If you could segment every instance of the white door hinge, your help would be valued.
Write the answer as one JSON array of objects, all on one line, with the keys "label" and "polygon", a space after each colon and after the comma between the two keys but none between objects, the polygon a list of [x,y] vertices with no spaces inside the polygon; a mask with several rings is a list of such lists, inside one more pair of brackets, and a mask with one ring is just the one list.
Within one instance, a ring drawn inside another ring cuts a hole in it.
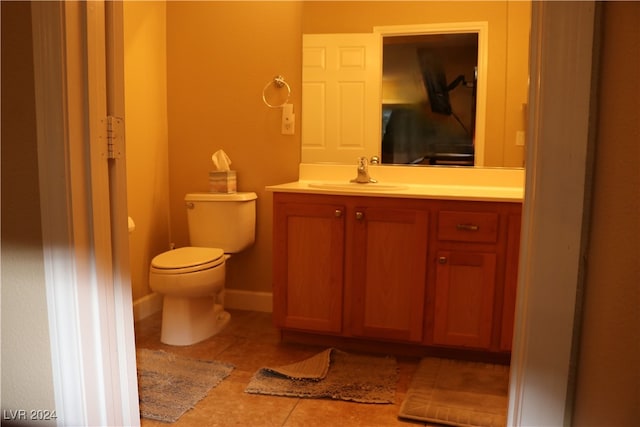
[{"label": "white door hinge", "polygon": [[107,116],[105,121],[104,119],[106,133],[107,151],[107,159],[119,159],[122,154],[124,143],[124,121],[122,118],[111,116]]}]

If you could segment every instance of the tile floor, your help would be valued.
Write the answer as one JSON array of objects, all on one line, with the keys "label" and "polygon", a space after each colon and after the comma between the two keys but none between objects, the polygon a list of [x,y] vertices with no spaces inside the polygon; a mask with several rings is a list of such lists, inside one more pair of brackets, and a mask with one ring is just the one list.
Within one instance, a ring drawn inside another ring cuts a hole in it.
[{"label": "tile floor", "polygon": [[[263,366],[285,365],[302,360],[321,351],[323,347],[281,343],[278,332],[272,325],[271,314],[245,311],[230,310],[232,319],[228,327],[218,335],[195,345],[183,347],[166,346],[160,342],[161,315],[159,313],[135,323],[136,343],[137,348],[160,349],[186,357],[208,360],[218,360],[232,363],[236,367],[230,375],[191,410],[186,412],[173,426],[246,426],[259,427],[284,426],[288,427],[379,426],[411,426],[424,424],[397,419],[397,414],[419,360],[408,358],[398,358],[399,380],[394,404],[365,404],[325,399],[306,399],[247,394],[243,391],[254,373]],[[140,424],[144,427],[168,426],[166,423],[143,419]]]}]

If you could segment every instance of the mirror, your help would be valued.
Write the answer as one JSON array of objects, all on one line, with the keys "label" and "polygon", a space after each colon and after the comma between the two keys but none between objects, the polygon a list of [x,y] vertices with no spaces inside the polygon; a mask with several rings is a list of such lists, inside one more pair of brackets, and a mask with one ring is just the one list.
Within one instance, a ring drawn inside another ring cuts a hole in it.
[{"label": "mirror", "polygon": [[[394,34],[388,31],[382,35],[382,86],[381,161],[385,164],[406,164],[474,166],[476,146],[480,154],[484,145],[484,133],[478,133],[476,127],[477,117],[476,112],[478,104],[484,105],[484,96],[478,97],[478,85],[483,90],[487,79],[478,80],[478,68],[479,58],[485,59],[485,52],[479,52],[480,32],[486,32],[486,26],[481,26],[477,29],[470,27],[467,32],[459,32],[461,25],[455,25],[456,30],[450,33],[428,32],[427,28],[418,29],[419,35]],[[487,72],[483,66],[481,75]]]},{"label": "mirror", "polygon": [[[374,2],[305,2],[303,9],[303,94],[302,117],[302,163],[355,163],[356,157],[378,155],[384,164],[440,165],[444,164],[501,167],[523,167],[528,87],[528,57],[530,14],[529,2],[403,2]],[[332,56],[349,70],[350,76],[332,90],[325,82],[318,84],[307,79],[309,66],[331,66],[329,57],[314,56],[323,49],[315,39],[332,35],[339,50]],[[355,69],[377,68],[376,77],[354,76]],[[376,90],[366,88],[367,80],[380,87]],[[371,61],[372,51],[377,53],[376,60]],[[320,103],[316,94],[324,95]],[[332,92],[338,100],[330,100]]]}]

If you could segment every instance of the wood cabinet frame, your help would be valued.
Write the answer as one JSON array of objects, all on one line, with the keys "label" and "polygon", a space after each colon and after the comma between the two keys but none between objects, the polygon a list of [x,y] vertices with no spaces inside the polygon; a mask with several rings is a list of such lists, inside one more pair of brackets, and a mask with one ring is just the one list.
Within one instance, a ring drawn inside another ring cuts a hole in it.
[{"label": "wood cabinet frame", "polygon": [[[497,353],[509,353],[513,324],[521,204],[508,202],[489,202],[287,193],[275,192],[274,200],[274,322],[284,331],[317,333],[345,338],[414,344],[423,347],[439,347]],[[472,274],[482,274],[482,289],[465,288],[465,282],[442,282],[456,271],[438,264],[442,256],[453,259],[454,265],[476,269]],[[471,313],[466,325],[451,315],[450,311],[464,307],[473,311],[476,305],[461,294],[466,289],[482,301],[477,312]],[[316,275],[307,281],[314,287],[308,296],[304,291],[304,274]],[[473,332],[458,334],[460,327]],[[480,325],[476,335],[473,321]],[[396,308],[384,313],[385,306]],[[464,222],[468,217],[478,223]],[[308,238],[325,241],[308,242]],[[318,265],[310,265],[312,258]],[[306,239],[301,233],[310,233]],[[448,294],[457,291],[457,297]]]}]

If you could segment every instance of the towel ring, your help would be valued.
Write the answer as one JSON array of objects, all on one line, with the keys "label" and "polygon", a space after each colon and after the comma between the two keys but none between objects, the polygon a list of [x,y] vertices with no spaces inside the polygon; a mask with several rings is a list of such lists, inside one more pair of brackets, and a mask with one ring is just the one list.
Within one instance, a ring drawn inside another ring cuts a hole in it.
[{"label": "towel ring", "polygon": [[[262,97],[263,101],[268,107],[273,108],[282,108],[288,101],[291,94],[291,89],[288,83],[285,81],[283,76],[278,75],[274,77],[272,81],[268,82],[263,89],[262,93]],[[268,87],[273,84],[277,88],[281,88],[286,85],[287,91],[287,96],[285,100],[282,104],[278,105],[272,105],[267,101],[265,93]]]}]

